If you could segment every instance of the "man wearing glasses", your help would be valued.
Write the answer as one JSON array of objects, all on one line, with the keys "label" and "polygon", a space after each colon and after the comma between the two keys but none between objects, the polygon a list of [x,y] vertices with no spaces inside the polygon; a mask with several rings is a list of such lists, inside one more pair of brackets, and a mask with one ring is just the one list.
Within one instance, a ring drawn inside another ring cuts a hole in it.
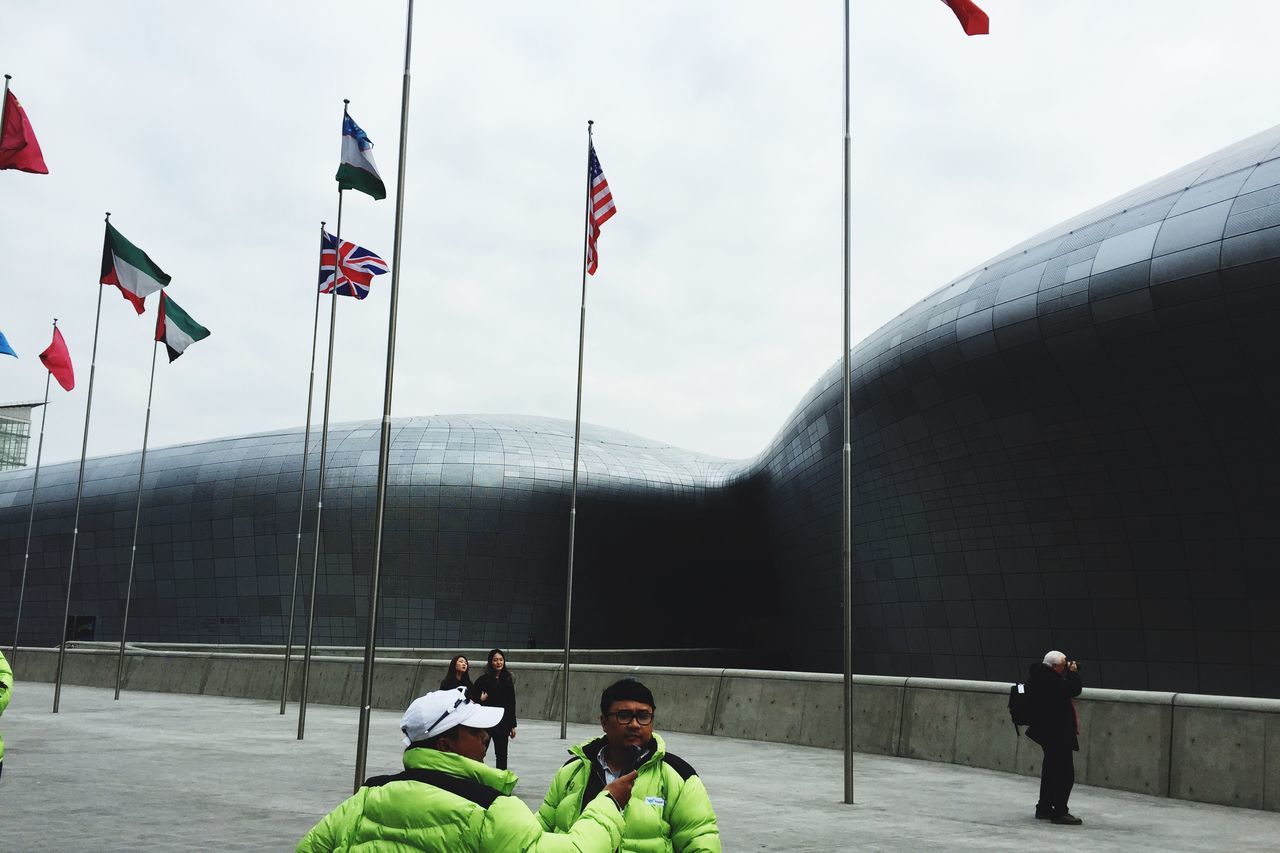
[{"label": "man wearing glasses", "polygon": [[482,706],[467,699],[465,687],[427,693],[413,702],[402,717],[405,749],[403,773],[370,778],[359,790],[318,823],[298,844],[299,853],[358,849],[384,850],[461,851],[610,853],[620,843],[624,809],[636,774],[624,774],[596,791],[569,837],[545,831],[527,805],[511,794],[518,780],[510,771],[493,769],[483,763],[491,738],[487,730],[500,722],[504,708]]},{"label": "man wearing glasses", "polygon": [[720,853],[721,846],[715,814],[702,781],[688,763],[666,751],[663,739],[653,731],[656,707],[652,693],[642,683],[630,678],[613,683],[602,692],[600,722],[605,735],[570,749],[571,757],[555,776],[537,816],[543,828],[560,833],[571,832],[587,817],[582,808],[612,781],[634,770],[637,774],[630,802],[623,812],[625,823],[620,850],[624,853],[648,853],[661,850],[677,853]]}]

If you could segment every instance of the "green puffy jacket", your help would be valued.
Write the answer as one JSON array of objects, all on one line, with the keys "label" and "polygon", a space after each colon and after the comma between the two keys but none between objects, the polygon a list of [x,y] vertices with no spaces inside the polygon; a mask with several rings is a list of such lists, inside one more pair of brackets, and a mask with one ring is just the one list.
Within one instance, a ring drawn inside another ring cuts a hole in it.
[{"label": "green puffy jacket", "polygon": [[[652,754],[640,765],[630,801],[624,812],[625,825],[620,852],[629,853],[720,853],[721,845],[715,814],[703,783],[688,763],[666,752],[664,742],[660,735],[654,733]],[[538,812],[538,819],[542,826],[560,833],[575,829],[589,813],[582,810],[584,796],[592,797],[604,786],[604,774],[596,758],[607,741],[602,737],[569,749],[573,757],[558,771]]]},{"label": "green puffy jacket", "polygon": [[620,842],[623,819],[613,801],[604,794],[592,801],[571,836],[545,832],[529,808],[511,793],[518,779],[512,773],[498,770],[459,755],[428,748],[410,748],[404,754],[405,773],[374,778],[313,827],[297,846],[299,853],[310,851],[473,851],[562,853],[612,853]]},{"label": "green puffy jacket", "polygon": [[[4,712],[10,701],[13,683],[13,671],[5,656],[0,651],[0,715]],[[3,737],[0,735],[0,761],[3,761],[4,753],[4,746]]]}]

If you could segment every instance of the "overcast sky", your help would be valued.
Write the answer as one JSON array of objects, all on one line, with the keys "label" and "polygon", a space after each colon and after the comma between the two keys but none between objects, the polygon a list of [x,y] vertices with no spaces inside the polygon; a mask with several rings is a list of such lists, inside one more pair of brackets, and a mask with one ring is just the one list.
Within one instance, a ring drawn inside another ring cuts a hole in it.
[{"label": "overcast sky", "polygon": [[[589,283],[583,419],[716,456],[749,458],[763,448],[814,381],[840,357],[841,251],[841,3],[686,0],[608,3],[550,0],[538,3],[417,3],[394,415],[517,413],[573,419],[576,380],[586,119],[595,119],[597,151],[619,208],[600,238],[600,271]],[[44,461],[78,459],[83,428],[104,215],[174,278],[168,293],[214,334],[171,365],[160,354],[152,421],[152,447],[303,424],[320,220],[334,221],[342,98],[372,139],[387,187],[395,187],[405,2],[68,2],[8,3],[0,33],[0,62],[32,121],[52,174],[0,173],[0,327],[22,359],[0,358],[0,403],[42,398],[45,373],[37,358],[56,315],[74,357],[79,385],[70,395],[53,386]],[[979,0],[992,19],[992,36],[968,38],[939,0],[853,1],[853,326],[855,343],[935,289],[1030,235],[1214,150],[1277,123],[1275,48],[1280,6],[1235,0],[1210,5],[1174,0]],[[140,318],[112,287],[104,294],[89,455],[136,450],[141,443],[155,303]],[[340,299],[332,408],[334,422],[381,417],[390,276],[380,277],[367,301]],[[394,202],[347,193],[342,235],[392,259]],[[323,389],[323,321],[315,419]]]}]

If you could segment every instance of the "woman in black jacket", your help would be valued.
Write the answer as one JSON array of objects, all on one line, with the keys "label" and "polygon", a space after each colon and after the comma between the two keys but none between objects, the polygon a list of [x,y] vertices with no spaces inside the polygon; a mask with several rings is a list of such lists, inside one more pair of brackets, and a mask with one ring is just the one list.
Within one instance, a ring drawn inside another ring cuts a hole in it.
[{"label": "woman in black jacket", "polygon": [[451,660],[445,677],[440,684],[440,690],[455,689],[460,686],[468,688],[472,687],[469,671],[469,662],[465,656],[458,655]]},{"label": "woman in black jacket", "polygon": [[485,671],[476,681],[473,691],[476,701],[483,705],[505,708],[502,721],[489,731],[495,750],[497,769],[507,770],[508,740],[515,738],[517,725],[514,682],[506,664],[505,653],[499,648],[490,651]]}]

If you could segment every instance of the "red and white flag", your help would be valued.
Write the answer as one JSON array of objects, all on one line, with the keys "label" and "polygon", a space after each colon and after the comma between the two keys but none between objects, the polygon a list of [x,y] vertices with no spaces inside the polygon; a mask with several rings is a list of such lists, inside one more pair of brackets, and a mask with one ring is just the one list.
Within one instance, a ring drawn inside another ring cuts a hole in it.
[{"label": "red and white flag", "polygon": [[970,36],[989,34],[989,16],[971,0],[941,0],[950,7],[963,27],[965,33]]},{"label": "red and white flag", "polygon": [[592,144],[589,151],[590,203],[590,219],[587,246],[587,273],[594,275],[598,267],[598,256],[596,246],[602,225],[616,213],[616,208],[607,182]]}]

